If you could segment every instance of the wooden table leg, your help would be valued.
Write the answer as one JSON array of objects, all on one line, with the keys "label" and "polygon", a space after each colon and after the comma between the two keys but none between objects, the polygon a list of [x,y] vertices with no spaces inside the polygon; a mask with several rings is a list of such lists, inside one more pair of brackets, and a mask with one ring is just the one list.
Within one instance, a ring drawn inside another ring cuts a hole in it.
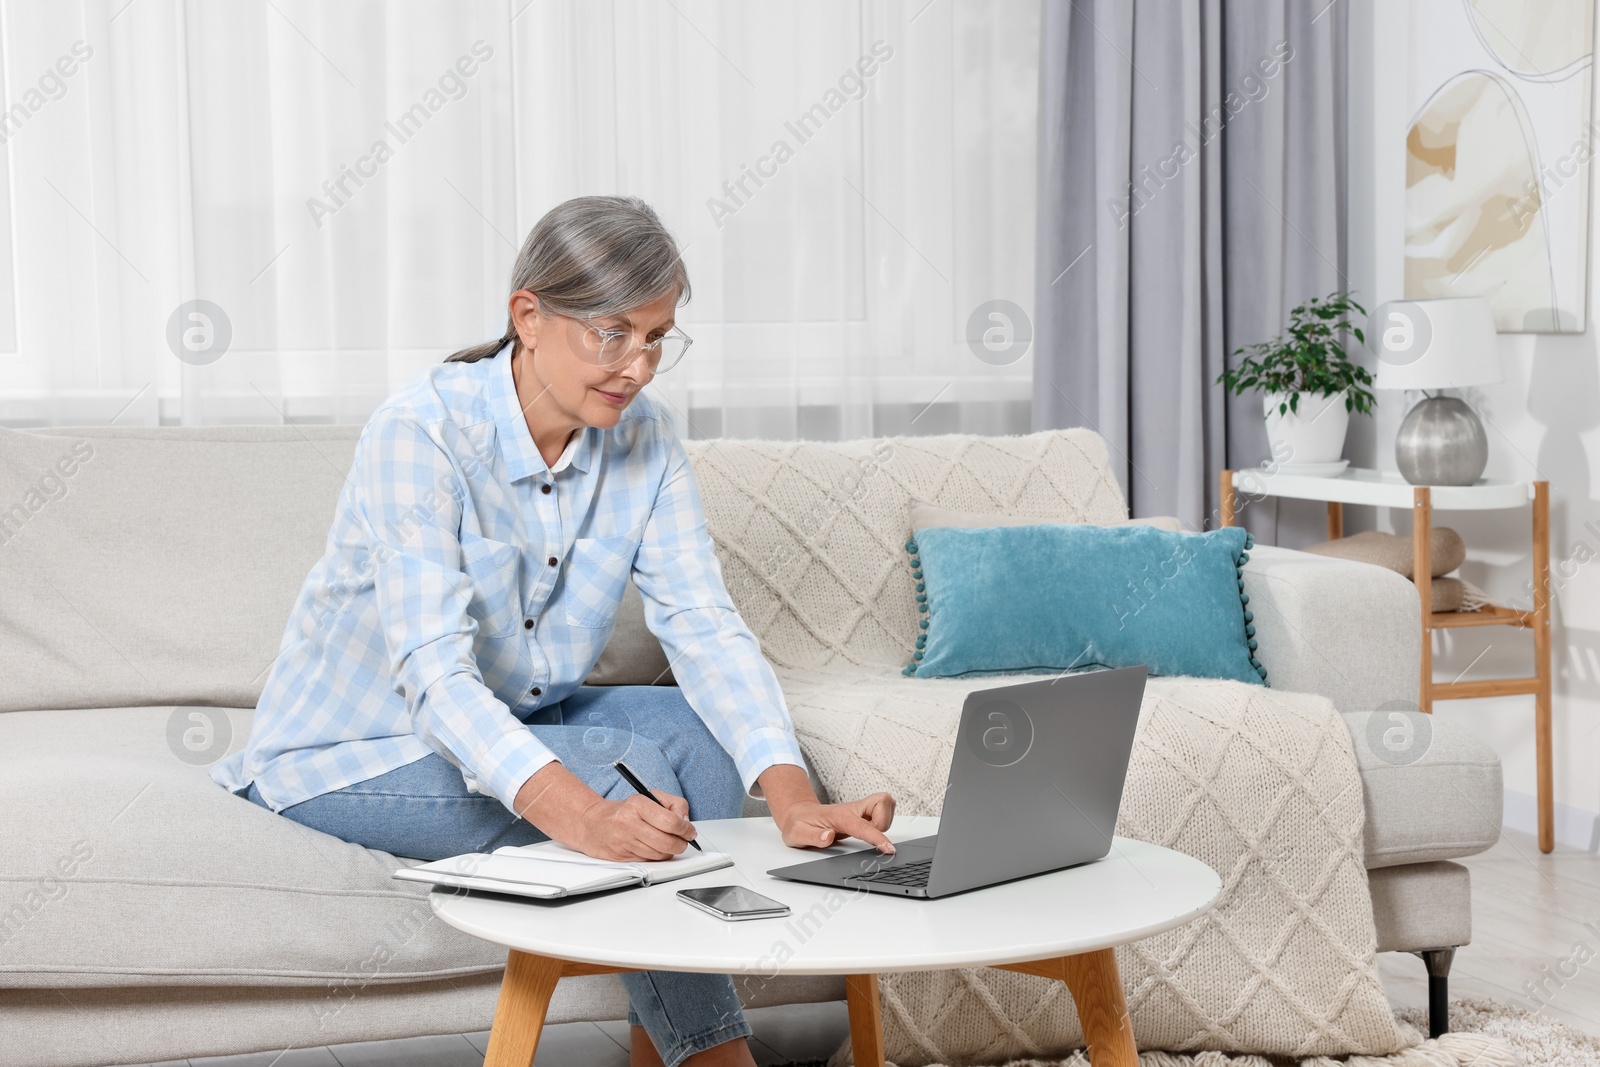
[{"label": "wooden table leg", "polygon": [[1328,540],[1338,540],[1344,536],[1343,527],[1343,514],[1341,502],[1334,501],[1327,503],[1327,530]]},{"label": "wooden table leg", "polygon": [[1064,981],[1073,997],[1083,1031],[1091,1067],[1139,1067],[1139,1060],[1113,949],[1103,949],[1054,959],[1004,965],[1000,968]]},{"label": "wooden table leg", "polygon": [[854,974],[846,976],[847,1005],[849,1017],[855,1067],[884,1067],[885,1057],[877,974]]},{"label": "wooden table leg", "polygon": [[1538,843],[1541,852],[1550,853],[1554,848],[1553,798],[1551,628],[1549,577],[1549,514],[1548,481],[1534,482],[1532,549],[1534,592],[1535,710]]},{"label": "wooden table leg", "polygon": [[484,1063],[485,1067],[530,1067],[534,1059],[548,1006],[563,969],[563,961],[511,949],[508,957]]},{"label": "wooden table leg", "polygon": [[1219,527],[1229,527],[1235,524],[1235,500],[1232,476],[1233,472],[1227,468],[1220,472],[1219,496]]},{"label": "wooden table leg", "polygon": [[1431,713],[1433,709],[1433,697],[1431,573],[1431,490],[1427,487],[1415,487],[1414,493],[1413,540],[1413,580],[1419,593],[1421,624],[1419,706],[1422,711]]},{"label": "wooden table leg", "polygon": [[1073,996],[1084,1032],[1089,1059],[1093,1067],[1138,1067],[1139,1061],[1113,949],[1063,957],[1065,980]]}]

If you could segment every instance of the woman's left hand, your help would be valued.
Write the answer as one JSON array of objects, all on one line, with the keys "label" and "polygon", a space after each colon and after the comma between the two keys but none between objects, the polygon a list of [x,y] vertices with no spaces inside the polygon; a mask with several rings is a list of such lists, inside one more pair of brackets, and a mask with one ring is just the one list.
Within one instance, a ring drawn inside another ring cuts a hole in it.
[{"label": "woman's left hand", "polygon": [[761,773],[758,779],[773,818],[780,830],[784,843],[791,847],[826,847],[843,838],[856,837],[876,847],[881,852],[892,855],[896,849],[883,832],[891,826],[896,806],[894,798],[888,792],[879,792],[855,801],[830,804],[820,803],[804,768],[791,764],[774,764]]},{"label": "woman's left hand", "polygon": [[844,803],[823,804],[815,800],[803,800],[787,805],[780,816],[775,815],[785,844],[791,847],[827,847],[839,839],[856,837],[878,848],[880,852],[893,855],[895,848],[883,832],[891,826],[896,804],[888,792],[878,792],[858,800]]}]

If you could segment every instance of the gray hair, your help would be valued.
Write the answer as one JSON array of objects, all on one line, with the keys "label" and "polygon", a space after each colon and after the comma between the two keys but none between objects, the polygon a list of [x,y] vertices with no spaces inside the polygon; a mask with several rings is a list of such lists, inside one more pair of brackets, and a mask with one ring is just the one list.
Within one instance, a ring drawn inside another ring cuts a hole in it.
[{"label": "gray hair", "polygon": [[[674,239],[653,209],[640,198],[619,196],[583,196],[566,201],[549,210],[532,229],[521,248],[512,274],[512,292],[527,290],[538,296],[542,310],[579,319],[589,319],[622,313],[676,291],[681,305],[690,298],[690,281]],[[472,362],[496,354],[507,341],[518,342],[514,324],[509,317],[503,337],[455,352],[446,361]]]}]

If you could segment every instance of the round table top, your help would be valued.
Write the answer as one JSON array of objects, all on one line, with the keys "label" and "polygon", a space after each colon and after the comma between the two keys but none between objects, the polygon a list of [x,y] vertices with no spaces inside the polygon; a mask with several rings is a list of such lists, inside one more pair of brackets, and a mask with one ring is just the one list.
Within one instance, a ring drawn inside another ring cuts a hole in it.
[{"label": "round table top", "polygon": [[[1170,849],[1119,837],[1105,860],[938,899],[918,899],[774,879],[765,873],[771,869],[865,847],[854,839],[825,850],[787,848],[769,817],[698,822],[702,846],[734,857],[735,866],[659,884],[549,901],[435,889],[429,896],[434,912],[453,927],[506,947],[570,961],[627,968],[759,975],[877,973],[1026,962],[1112,947],[1159,933],[1207,913],[1221,892],[1220,876],[1203,862]],[[740,884],[791,906],[790,915],[729,923],[676,899],[680,888]],[[900,817],[887,834],[896,843],[937,833],[937,817]]]}]

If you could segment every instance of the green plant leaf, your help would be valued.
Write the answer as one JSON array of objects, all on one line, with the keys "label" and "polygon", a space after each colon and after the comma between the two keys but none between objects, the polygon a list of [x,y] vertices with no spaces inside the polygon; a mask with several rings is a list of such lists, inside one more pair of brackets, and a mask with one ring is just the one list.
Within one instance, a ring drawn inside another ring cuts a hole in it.
[{"label": "green plant leaf", "polygon": [[1372,384],[1371,373],[1351,360],[1343,339],[1348,334],[1364,345],[1366,339],[1359,326],[1350,321],[1351,311],[1367,312],[1348,292],[1337,292],[1296,305],[1291,311],[1283,333],[1274,339],[1239,347],[1233,355],[1244,359],[1231,371],[1225,370],[1218,380],[1230,391],[1240,396],[1252,391],[1288,393],[1290,399],[1281,406],[1280,415],[1297,409],[1298,394],[1302,392],[1326,396],[1346,393],[1348,410],[1368,410],[1373,398],[1362,386]]}]

